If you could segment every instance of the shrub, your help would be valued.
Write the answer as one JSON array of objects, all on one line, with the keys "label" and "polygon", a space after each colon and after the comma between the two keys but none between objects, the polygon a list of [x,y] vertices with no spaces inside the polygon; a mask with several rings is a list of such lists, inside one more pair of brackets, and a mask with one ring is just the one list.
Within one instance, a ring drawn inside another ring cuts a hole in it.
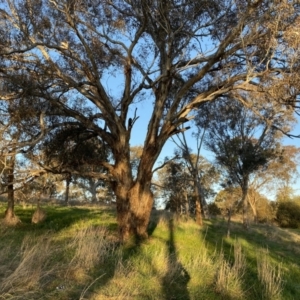
[{"label": "shrub", "polygon": [[300,206],[297,202],[289,200],[287,201],[283,201],[279,202],[276,215],[276,219],[281,227],[288,228],[299,228],[300,226]]},{"label": "shrub", "polygon": [[213,203],[209,203],[208,206],[209,214],[212,216],[217,216],[222,214],[220,213],[222,213],[220,209],[214,201]]}]

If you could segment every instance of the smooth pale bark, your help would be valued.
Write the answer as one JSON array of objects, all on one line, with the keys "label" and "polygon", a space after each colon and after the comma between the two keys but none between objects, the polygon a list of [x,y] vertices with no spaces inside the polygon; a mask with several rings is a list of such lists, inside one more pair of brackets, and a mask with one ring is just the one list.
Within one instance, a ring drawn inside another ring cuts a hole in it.
[{"label": "smooth pale bark", "polygon": [[230,206],[227,210],[228,215],[227,224],[227,237],[230,237],[231,225],[232,208],[231,206]]},{"label": "smooth pale bark", "polygon": [[92,195],[92,197],[91,202],[94,203],[98,202],[97,201],[97,186],[96,182],[92,181],[94,180],[89,180],[90,186],[89,192],[90,191]]},{"label": "smooth pale bark", "polygon": [[196,183],[194,180],[194,187],[195,187],[194,191],[195,207],[196,222],[198,225],[202,225],[203,223],[202,214],[203,210],[202,209],[201,196],[200,191],[198,187],[197,181],[196,179]]},{"label": "smooth pale bark", "polygon": [[247,181],[242,188],[242,197],[241,201],[243,206],[243,224],[245,228],[247,228],[249,227],[248,210],[248,196],[247,198],[248,192],[248,181]]},{"label": "smooth pale bark", "polygon": [[69,203],[69,192],[71,180],[71,175],[68,175],[66,179],[66,184],[65,199],[65,205],[68,205]]},{"label": "smooth pale bark", "polygon": [[[257,205],[257,200],[255,195],[252,196],[252,200],[251,201],[248,193],[247,197],[248,199],[248,203],[249,203],[252,210],[254,221],[256,223],[258,222],[257,211],[256,203]],[[254,194],[253,192],[252,194]]]},{"label": "smooth pale bark", "polygon": [[[209,218],[209,214],[207,204],[205,200],[205,199],[201,185],[197,176],[194,176],[194,185],[195,197],[196,203],[198,203],[199,208],[198,210],[196,209],[196,220],[200,220],[200,216],[197,215],[198,214],[200,213],[201,215],[201,219],[204,218]],[[201,223],[196,222],[200,225],[202,225],[202,220]]]}]

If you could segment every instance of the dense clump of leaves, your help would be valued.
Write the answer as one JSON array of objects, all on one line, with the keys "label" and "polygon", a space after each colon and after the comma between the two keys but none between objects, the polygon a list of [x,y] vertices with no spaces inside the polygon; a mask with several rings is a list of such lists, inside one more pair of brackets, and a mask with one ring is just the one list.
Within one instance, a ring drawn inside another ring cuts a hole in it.
[{"label": "dense clump of leaves", "polygon": [[78,170],[85,165],[93,166],[93,164],[97,165],[98,162],[104,160],[108,157],[107,151],[100,139],[91,134],[81,127],[74,127],[70,126],[57,131],[48,138],[44,144],[45,161],[47,165],[52,165],[54,168],[61,167],[67,168],[68,167]]},{"label": "dense clump of leaves", "polygon": [[277,211],[276,218],[280,226],[286,228],[299,228],[300,226],[300,202],[296,201],[289,200],[287,201],[281,201],[278,205]]}]

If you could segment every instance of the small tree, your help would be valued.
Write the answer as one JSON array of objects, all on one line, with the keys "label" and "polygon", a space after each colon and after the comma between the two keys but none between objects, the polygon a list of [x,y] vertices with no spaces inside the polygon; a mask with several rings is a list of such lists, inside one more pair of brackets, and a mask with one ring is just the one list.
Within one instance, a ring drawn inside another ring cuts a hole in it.
[{"label": "small tree", "polygon": [[243,207],[243,223],[248,228],[248,194],[250,178],[256,172],[262,168],[266,168],[269,163],[276,155],[278,148],[278,134],[271,126],[259,117],[241,105],[238,101],[230,99],[224,99],[209,106],[204,106],[202,110],[202,114],[198,116],[197,121],[198,125],[206,128],[204,140],[205,146],[214,153],[217,164],[222,167],[227,176],[227,181],[232,185],[237,185],[241,188],[242,192],[241,202]]},{"label": "small tree", "polygon": [[169,210],[179,215],[184,214],[189,215],[190,211],[190,199],[192,195],[192,192],[189,184],[191,179],[187,171],[184,167],[183,163],[179,160],[174,160],[168,162],[163,169],[159,170],[159,178],[160,186],[162,187],[166,205],[165,209]]},{"label": "small tree", "polygon": [[[209,178],[215,179],[216,173],[214,168],[210,168],[210,170],[201,170],[204,166],[203,163],[201,165],[201,160],[203,162],[203,158],[200,154],[205,130],[203,132],[199,126],[196,126],[196,133],[193,134],[196,139],[197,143],[196,149],[196,153],[192,153],[192,152],[188,145],[184,131],[183,133],[177,135],[178,143],[174,138],[172,139],[179,149],[178,155],[182,158],[185,163],[186,167],[189,172],[192,179],[194,192],[194,202],[195,206],[196,222],[200,225],[202,225],[202,217],[207,218],[208,216],[208,209],[206,199],[204,183],[205,178],[207,182],[207,177],[203,178],[203,173],[210,173]],[[209,189],[206,183],[206,191]],[[212,184],[213,180],[209,183]]]},{"label": "small tree", "polygon": [[284,190],[293,184],[299,175],[298,167],[300,160],[300,148],[293,146],[289,146],[279,145],[278,149],[277,154],[269,163],[267,168],[260,168],[251,178],[250,186],[254,191],[258,192],[262,192],[265,190],[274,191],[274,196],[280,192]]}]

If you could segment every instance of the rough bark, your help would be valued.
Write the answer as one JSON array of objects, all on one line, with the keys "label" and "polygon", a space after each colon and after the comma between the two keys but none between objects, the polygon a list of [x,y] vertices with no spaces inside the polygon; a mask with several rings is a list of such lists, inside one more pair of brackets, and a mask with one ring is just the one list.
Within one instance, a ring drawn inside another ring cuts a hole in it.
[{"label": "rough bark", "polygon": [[14,173],[15,157],[11,157],[9,161],[9,166],[7,170],[7,208],[5,212],[4,223],[7,225],[15,225],[21,222],[19,218],[15,215],[14,208],[15,203],[14,196],[14,184],[13,186],[14,180]]},{"label": "rough bark", "polygon": [[144,239],[148,237],[147,229],[154,200],[150,187],[153,173],[152,172],[152,168],[159,152],[160,148],[152,147],[145,149],[140,161],[136,179],[134,181],[133,178],[130,161],[130,149],[123,145],[122,151],[115,154],[116,158],[115,168],[113,172],[116,180],[112,185],[112,187],[116,196],[117,206],[117,218],[119,229],[119,233],[121,241],[126,241],[130,236],[134,236],[137,239]]},{"label": "rough bark", "polygon": [[119,229],[119,234],[121,241],[126,241],[132,235],[138,239],[144,239],[148,236],[147,232],[147,228],[149,221],[154,199],[152,193],[150,189],[150,182],[145,182],[137,181],[130,183],[131,179],[129,175],[126,180],[123,181],[123,183],[115,183],[115,187],[114,189],[116,197],[117,203],[117,218]]},{"label": "rough bark", "polygon": [[195,195],[195,211],[196,223],[201,226],[203,225],[202,212],[201,207],[201,203],[200,199],[197,194],[196,192]]},{"label": "rough bark", "polygon": [[129,237],[131,232],[130,223],[130,211],[129,194],[128,196],[129,191],[132,186],[132,176],[129,159],[129,154],[124,152],[122,153],[121,151],[115,154],[116,159],[115,167],[113,171],[115,180],[112,183],[112,188],[116,197],[117,219],[118,224],[119,236],[121,241],[127,240]]},{"label": "rough bark", "polygon": [[147,231],[147,227],[150,219],[150,215],[152,210],[154,198],[153,199],[153,194],[150,189],[150,184],[146,183],[136,182],[132,189],[130,190],[129,194],[130,212],[131,216],[130,221],[132,231],[135,236],[140,239],[144,239],[148,237]]}]

